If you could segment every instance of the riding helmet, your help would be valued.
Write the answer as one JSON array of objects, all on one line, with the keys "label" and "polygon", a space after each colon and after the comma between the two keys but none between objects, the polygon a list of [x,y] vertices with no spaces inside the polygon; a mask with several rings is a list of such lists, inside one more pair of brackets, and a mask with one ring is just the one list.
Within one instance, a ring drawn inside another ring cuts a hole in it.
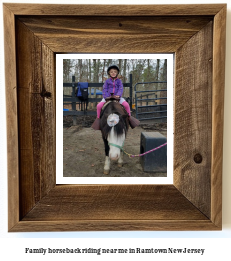
[{"label": "riding helmet", "polygon": [[109,71],[112,69],[116,69],[118,72],[119,75],[119,71],[120,71],[117,65],[110,65],[107,70],[107,74],[109,75]]}]

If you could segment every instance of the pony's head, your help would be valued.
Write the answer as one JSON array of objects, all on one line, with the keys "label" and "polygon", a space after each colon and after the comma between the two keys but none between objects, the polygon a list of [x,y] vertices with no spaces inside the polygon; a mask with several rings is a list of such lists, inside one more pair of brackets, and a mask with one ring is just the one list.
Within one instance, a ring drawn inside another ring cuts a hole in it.
[{"label": "pony's head", "polygon": [[110,147],[109,156],[112,160],[116,160],[120,157],[120,153],[124,143],[128,129],[129,125],[128,121],[128,117],[127,113],[126,113],[118,102],[110,102],[112,103],[108,104],[105,110],[102,115],[101,120],[101,130],[103,137],[103,138],[107,139],[109,147]]}]

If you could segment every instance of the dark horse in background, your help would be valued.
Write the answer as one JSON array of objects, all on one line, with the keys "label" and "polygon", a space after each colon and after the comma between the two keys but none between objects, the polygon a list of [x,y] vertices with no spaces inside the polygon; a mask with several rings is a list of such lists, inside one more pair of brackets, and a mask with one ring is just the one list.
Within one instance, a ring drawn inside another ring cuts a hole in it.
[{"label": "dark horse in background", "polygon": [[104,168],[104,174],[109,174],[110,170],[110,160],[118,160],[118,164],[121,168],[123,161],[123,156],[122,149],[129,127],[129,116],[124,108],[115,98],[111,97],[104,106],[101,113],[100,122],[100,127],[102,134],[103,139],[105,146],[105,152],[106,156]]}]

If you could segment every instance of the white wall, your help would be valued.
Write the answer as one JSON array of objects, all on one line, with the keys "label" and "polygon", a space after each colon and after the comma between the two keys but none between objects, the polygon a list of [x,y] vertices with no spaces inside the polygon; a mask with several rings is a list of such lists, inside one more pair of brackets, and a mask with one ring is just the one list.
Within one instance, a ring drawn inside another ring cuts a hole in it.
[{"label": "white wall", "polygon": [[[159,1],[155,0],[151,1],[144,0],[142,1],[116,0],[114,4],[181,4],[224,3],[228,4],[227,22],[226,65],[225,107],[224,145],[223,178],[223,230],[216,232],[150,232],[139,231],[129,232],[97,232],[49,233],[7,233],[7,185],[6,146],[6,120],[4,76],[4,68],[3,27],[2,20],[1,18],[0,35],[0,107],[0,188],[0,238],[16,239],[17,238],[47,238],[51,237],[60,238],[85,238],[89,237],[94,238],[162,238],[178,238],[179,241],[173,241],[176,242],[182,242],[182,238],[189,238],[193,240],[193,238],[216,238],[217,241],[220,238],[226,239],[225,244],[230,241],[231,235],[231,188],[230,190],[231,184],[231,162],[230,158],[231,152],[231,139],[229,134],[231,133],[231,123],[230,118],[231,104],[230,100],[231,96],[231,72],[230,74],[231,63],[231,0],[221,0],[187,1],[188,0],[176,1],[165,0]],[[113,4],[113,1],[87,1],[53,0],[48,1],[40,0],[39,3],[87,4]],[[35,3],[35,1],[18,1],[0,0],[1,2],[0,10],[2,15],[2,2]],[[189,241],[192,242],[199,242],[201,241]],[[222,249],[223,245],[219,245]]]}]

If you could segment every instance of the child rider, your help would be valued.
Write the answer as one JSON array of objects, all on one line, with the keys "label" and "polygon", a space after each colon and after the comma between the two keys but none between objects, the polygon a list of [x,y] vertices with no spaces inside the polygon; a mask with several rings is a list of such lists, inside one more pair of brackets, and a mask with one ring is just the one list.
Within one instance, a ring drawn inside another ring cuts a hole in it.
[{"label": "child rider", "polygon": [[123,86],[122,81],[118,78],[117,77],[119,73],[119,69],[116,65],[112,65],[108,67],[107,72],[110,77],[106,80],[103,86],[103,93],[102,91],[103,98],[99,104],[97,106],[97,117],[92,126],[92,128],[96,130],[100,130],[100,116],[101,110],[106,101],[107,100],[105,99],[110,97],[112,92],[119,100],[120,104],[122,104],[126,110],[129,115],[129,122],[132,128],[133,128],[139,125],[139,121],[131,116],[130,108],[129,104],[125,101],[125,99],[121,97],[123,93]]}]

